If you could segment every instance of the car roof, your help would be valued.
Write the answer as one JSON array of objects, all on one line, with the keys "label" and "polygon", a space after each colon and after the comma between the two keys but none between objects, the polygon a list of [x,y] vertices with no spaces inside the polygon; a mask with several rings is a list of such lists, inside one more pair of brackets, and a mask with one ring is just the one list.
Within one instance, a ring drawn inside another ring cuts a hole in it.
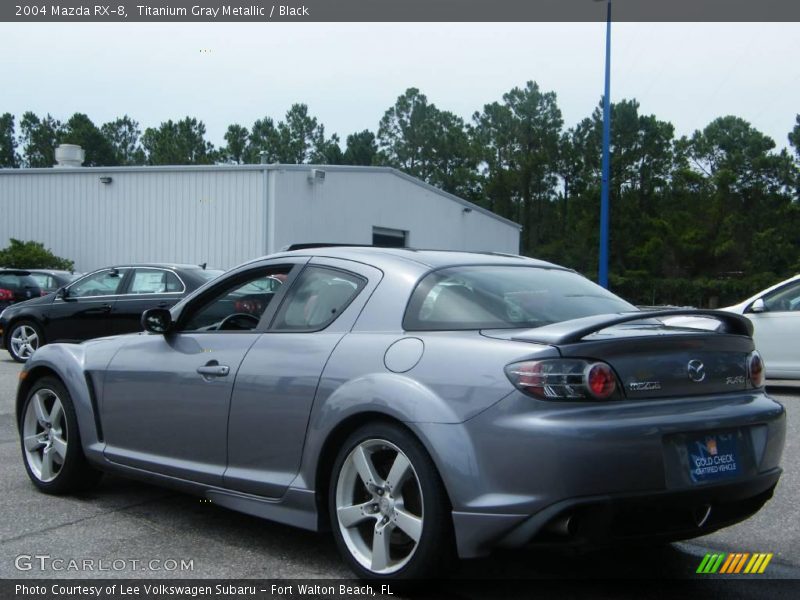
[{"label": "car roof", "polygon": [[390,262],[400,259],[433,269],[449,266],[468,265],[487,265],[528,266],[563,269],[565,268],[548,262],[512,254],[493,252],[477,252],[404,248],[392,248],[361,246],[326,246],[322,247],[307,248],[282,252],[268,256],[272,258],[286,256],[318,256],[365,262],[379,266],[383,262]]},{"label": "car roof", "polygon": [[54,269],[47,269],[33,268],[31,269],[25,269],[31,273],[42,273],[56,275],[74,275],[79,274],[74,271],[70,271]]},{"label": "car roof", "polygon": [[0,273],[10,275],[26,276],[30,275],[30,271],[25,269],[5,268],[0,268]]},{"label": "car roof", "polygon": [[209,267],[204,269],[199,265],[193,264],[171,263],[118,263],[94,269],[94,271],[117,268],[158,268],[176,270],[222,270]]}]

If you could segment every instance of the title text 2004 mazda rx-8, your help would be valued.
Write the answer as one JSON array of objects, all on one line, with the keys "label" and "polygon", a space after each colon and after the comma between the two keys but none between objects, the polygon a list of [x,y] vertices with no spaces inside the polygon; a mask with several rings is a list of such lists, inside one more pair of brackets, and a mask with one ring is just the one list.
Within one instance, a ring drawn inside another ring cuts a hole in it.
[{"label": "title text 2004 mazda rx-8", "polygon": [[[218,505],[313,530],[331,528],[343,556],[359,576],[400,578],[429,576],[449,554],[472,558],[496,548],[535,544],[594,545],[642,539],[668,541],[701,535],[752,516],[770,497],[777,482],[785,432],[785,411],[763,391],[763,364],[754,349],[749,322],[738,314],[706,312],[724,324],[715,332],[666,326],[657,319],[667,313],[644,313],[572,271],[527,258],[489,254],[338,247],[286,252],[250,262],[203,286],[171,309],[151,309],[142,316],[147,333],[41,347],[24,367],[17,402],[24,464],[34,484],[44,492],[63,493],[95,482],[100,471],[113,471],[198,493]],[[251,302],[239,302],[244,290]]]}]

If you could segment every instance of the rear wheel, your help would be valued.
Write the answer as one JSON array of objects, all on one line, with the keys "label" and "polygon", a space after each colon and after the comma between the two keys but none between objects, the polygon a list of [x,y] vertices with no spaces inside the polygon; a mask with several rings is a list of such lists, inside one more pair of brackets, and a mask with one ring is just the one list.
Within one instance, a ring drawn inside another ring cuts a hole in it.
[{"label": "rear wheel", "polygon": [[44,339],[41,330],[38,325],[31,321],[21,321],[16,323],[11,327],[7,345],[7,349],[11,356],[15,361],[23,363],[27,361],[36,349],[44,343]]},{"label": "rear wheel", "polygon": [[52,494],[63,494],[82,490],[92,486],[102,475],[87,462],[82,449],[74,407],[71,398],[61,382],[51,377],[45,377],[33,385],[23,406],[20,434],[23,458],[28,476],[37,488],[44,492]]},{"label": "rear wheel", "polygon": [[406,430],[396,425],[377,423],[362,427],[351,435],[343,445],[334,464],[328,498],[332,526],[337,545],[352,569],[361,577],[375,579],[418,579],[441,573],[441,569],[448,566],[454,556],[451,517],[444,487],[430,458],[420,443]]}]

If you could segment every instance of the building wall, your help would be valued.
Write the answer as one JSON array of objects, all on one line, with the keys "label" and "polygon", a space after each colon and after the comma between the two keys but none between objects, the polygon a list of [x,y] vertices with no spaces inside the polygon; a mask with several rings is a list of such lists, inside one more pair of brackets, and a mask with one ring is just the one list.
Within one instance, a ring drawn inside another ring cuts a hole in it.
[{"label": "building wall", "polygon": [[[0,247],[6,246],[10,237],[42,242],[56,254],[74,260],[77,271],[87,271],[114,263],[129,262],[177,262],[197,264],[207,262],[210,267],[229,268],[246,260],[266,253],[266,179],[262,170],[176,170],[152,169],[91,169],[8,171],[0,173]],[[112,176],[113,182],[105,185],[99,181],[101,175]]]},{"label": "building wall", "polygon": [[[73,260],[77,270],[86,271],[118,262],[184,262],[226,269],[294,243],[325,242],[372,244],[373,226],[409,231],[407,245],[419,248],[511,252],[519,251],[519,227],[398,172],[384,168],[325,167],[325,182],[309,184],[310,166],[251,166],[241,167],[156,167],[0,170],[0,247],[7,245],[9,237],[42,242],[56,254]],[[102,184],[101,176],[112,176],[112,183]]]},{"label": "building wall", "polygon": [[423,186],[392,171],[373,169],[360,169],[354,172],[345,168],[323,168],[327,172],[324,183],[309,184],[308,178],[309,169],[281,171],[276,180],[276,224],[275,239],[276,249],[292,243],[315,242],[339,242],[371,244],[373,226],[409,231],[408,245],[415,248],[505,252],[518,254],[520,231],[517,225],[486,214],[476,207],[465,213],[466,206],[429,186]]}]

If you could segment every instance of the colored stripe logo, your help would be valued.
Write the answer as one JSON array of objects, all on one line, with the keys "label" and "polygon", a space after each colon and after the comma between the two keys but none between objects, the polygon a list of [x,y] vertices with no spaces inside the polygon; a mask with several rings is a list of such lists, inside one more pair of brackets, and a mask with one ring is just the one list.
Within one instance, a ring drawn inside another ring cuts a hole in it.
[{"label": "colored stripe logo", "polygon": [[762,574],[773,557],[773,553],[711,553],[705,555],[695,573],[702,574]]}]

